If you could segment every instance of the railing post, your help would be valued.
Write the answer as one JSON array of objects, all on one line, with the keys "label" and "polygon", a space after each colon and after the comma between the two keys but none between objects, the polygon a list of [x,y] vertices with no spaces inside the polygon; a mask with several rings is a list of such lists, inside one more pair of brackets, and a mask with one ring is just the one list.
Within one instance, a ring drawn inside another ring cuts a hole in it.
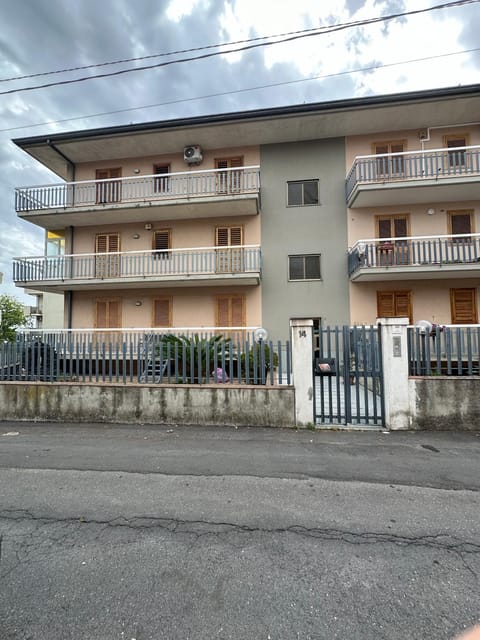
[{"label": "railing post", "polygon": [[309,319],[296,319],[290,321],[292,356],[292,363],[293,383],[295,387],[295,417],[297,426],[303,426],[314,422],[314,392],[313,369],[313,320]]},{"label": "railing post", "polygon": [[385,416],[385,425],[388,429],[395,430],[409,429],[411,425],[411,419],[409,401],[407,329],[410,320],[404,316],[397,318],[377,318],[377,323],[381,332],[382,361]]}]

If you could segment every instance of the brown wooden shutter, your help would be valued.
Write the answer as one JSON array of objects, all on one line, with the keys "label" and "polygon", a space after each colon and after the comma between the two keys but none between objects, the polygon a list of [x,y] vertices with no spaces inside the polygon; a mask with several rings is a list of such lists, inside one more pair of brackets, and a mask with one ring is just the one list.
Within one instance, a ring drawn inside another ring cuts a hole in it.
[{"label": "brown wooden shutter", "polygon": [[155,299],[153,302],[153,327],[171,327],[171,298],[166,298],[164,299]]},{"label": "brown wooden shutter", "polygon": [[394,237],[398,238],[402,238],[407,237],[407,219],[405,218],[395,218],[394,221]]},{"label": "brown wooden shutter", "polygon": [[404,151],[404,147],[403,143],[392,143],[391,146],[391,153],[400,153]]},{"label": "brown wooden shutter", "polygon": [[466,288],[462,289],[450,289],[451,308],[452,324],[477,324],[476,290],[473,288]]},{"label": "brown wooden shutter", "polygon": [[96,300],[96,328],[121,328],[121,301],[114,299],[112,300]]},{"label": "brown wooden shutter", "polygon": [[451,234],[471,234],[471,213],[456,213],[451,215]]},{"label": "brown wooden shutter", "polygon": [[229,228],[227,227],[217,227],[216,230],[216,246],[228,246],[229,244]]},{"label": "brown wooden shutter", "polygon": [[391,228],[391,220],[389,219],[381,219],[379,220],[378,221],[378,237],[381,238],[388,238],[392,237]]},{"label": "brown wooden shutter", "polygon": [[239,246],[243,244],[243,237],[242,228],[240,227],[231,227],[230,230],[230,245],[233,246]]},{"label": "brown wooden shutter", "polygon": [[230,306],[228,297],[217,297],[216,302],[216,325],[220,327],[225,327],[230,326],[229,321],[229,312]]},{"label": "brown wooden shutter", "polygon": [[395,310],[394,293],[392,292],[377,292],[377,317],[394,317]]},{"label": "brown wooden shutter", "polygon": [[411,291],[377,291],[377,313],[378,317],[408,317],[410,322],[413,321],[412,316],[411,295]]},{"label": "brown wooden shutter", "polygon": [[231,297],[231,326],[245,326],[244,297]]}]

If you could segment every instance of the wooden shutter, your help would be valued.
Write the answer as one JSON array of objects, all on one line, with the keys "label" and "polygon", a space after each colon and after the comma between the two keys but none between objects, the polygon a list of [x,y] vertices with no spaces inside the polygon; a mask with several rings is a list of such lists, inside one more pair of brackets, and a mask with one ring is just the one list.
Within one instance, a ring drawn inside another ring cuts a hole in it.
[{"label": "wooden shutter", "polygon": [[217,249],[216,254],[216,270],[221,273],[230,272],[238,272],[242,270],[243,260],[243,249],[232,249],[227,247],[241,246],[243,243],[243,227],[216,227],[215,242],[217,247],[225,247],[225,249]]},{"label": "wooden shutter", "polygon": [[408,317],[411,324],[413,321],[412,316],[411,293],[410,291],[377,291],[377,317]]},{"label": "wooden shutter", "polygon": [[[95,275],[99,278],[118,277],[120,273],[120,255],[106,256],[108,255],[97,255],[95,258]],[[95,253],[100,254],[113,253],[117,254],[120,250],[120,234],[97,234],[95,240]]]},{"label": "wooden shutter", "polygon": [[379,219],[378,222],[378,237],[381,238],[388,238],[392,237],[391,221],[389,217],[388,219]]},{"label": "wooden shutter", "polygon": [[161,299],[154,299],[153,304],[153,327],[169,327],[172,325],[171,318],[171,308],[172,302],[170,298],[165,298]]},{"label": "wooden shutter", "polygon": [[95,326],[98,328],[121,328],[121,301],[118,299],[98,299],[95,303],[96,308],[95,313],[96,322]]},{"label": "wooden shutter", "polygon": [[454,235],[457,234],[472,234],[472,213],[469,211],[463,211],[461,212],[448,212],[450,225],[450,233]]},{"label": "wooden shutter", "polygon": [[216,299],[216,325],[222,327],[245,326],[245,300],[244,296],[218,296]]},{"label": "wooden shutter", "polygon": [[450,289],[451,310],[452,324],[477,324],[477,318],[476,290],[472,288],[464,288],[460,289]]}]

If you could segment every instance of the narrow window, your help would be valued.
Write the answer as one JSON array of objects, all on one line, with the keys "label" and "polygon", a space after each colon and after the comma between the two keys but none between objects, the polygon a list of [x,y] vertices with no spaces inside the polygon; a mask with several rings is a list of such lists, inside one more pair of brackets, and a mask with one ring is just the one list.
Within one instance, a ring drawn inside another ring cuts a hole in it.
[{"label": "narrow window", "polygon": [[168,193],[170,190],[170,178],[167,176],[170,172],[170,165],[166,164],[156,164],[153,168],[153,172],[156,177],[154,179],[154,189],[155,193]]},{"label": "narrow window", "polygon": [[171,247],[171,233],[170,229],[163,229],[154,231],[153,236],[153,257],[160,259],[167,259],[171,257],[171,253],[169,250]]},{"label": "narrow window", "polygon": [[172,298],[159,298],[153,300],[153,310],[152,327],[172,327]]},{"label": "narrow window", "polygon": [[221,327],[240,327],[245,326],[246,309],[245,296],[217,296],[215,302],[215,318],[216,326]]},{"label": "narrow window", "polygon": [[108,168],[106,169],[96,170],[96,180],[101,182],[96,183],[96,203],[99,204],[119,202],[121,199],[121,181],[114,178],[121,178],[121,168]]},{"label": "narrow window", "polygon": [[408,317],[411,324],[413,321],[411,295],[411,291],[377,291],[377,317]]},{"label": "narrow window", "polygon": [[237,157],[219,158],[215,160],[215,167],[218,169],[234,169],[238,168],[240,170],[220,171],[217,173],[216,188],[218,193],[238,193],[242,191],[242,181],[243,171],[241,168],[244,164],[243,156],[235,156]]},{"label": "narrow window", "polygon": [[300,206],[319,205],[319,179],[311,179],[313,180],[291,181],[287,182],[287,206]]},{"label": "narrow window", "polygon": [[477,324],[477,314],[476,291],[474,288],[460,288],[458,289],[451,289],[450,292],[451,312],[452,324]]},{"label": "narrow window", "polygon": [[377,175],[383,176],[400,175],[404,173],[404,155],[390,155],[404,152],[404,141],[394,141],[392,142],[379,142],[373,144],[374,154],[381,156],[376,161],[376,167]]},{"label": "narrow window", "polygon": [[473,232],[473,211],[461,210],[459,211],[449,211],[448,214],[449,234],[456,236],[451,240],[456,243],[463,242],[471,242],[471,235]]},{"label": "narrow window", "polygon": [[447,151],[448,163],[448,167],[452,169],[465,167],[466,163],[466,157],[465,150],[461,147],[466,147],[468,143],[466,136],[458,135],[449,135],[444,138],[446,148],[451,150]]},{"label": "narrow window", "polygon": [[320,261],[320,254],[310,254],[308,255],[295,255],[289,256],[289,280],[297,281],[298,280],[321,280]]}]

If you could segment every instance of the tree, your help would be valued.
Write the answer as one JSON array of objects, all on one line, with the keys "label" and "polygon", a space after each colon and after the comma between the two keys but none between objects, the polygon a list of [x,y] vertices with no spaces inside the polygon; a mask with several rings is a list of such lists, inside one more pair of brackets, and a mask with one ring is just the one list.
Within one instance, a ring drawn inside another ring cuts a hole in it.
[{"label": "tree", "polygon": [[0,295],[0,341],[14,341],[16,329],[26,324],[27,321],[22,304],[15,298],[7,295]]}]

